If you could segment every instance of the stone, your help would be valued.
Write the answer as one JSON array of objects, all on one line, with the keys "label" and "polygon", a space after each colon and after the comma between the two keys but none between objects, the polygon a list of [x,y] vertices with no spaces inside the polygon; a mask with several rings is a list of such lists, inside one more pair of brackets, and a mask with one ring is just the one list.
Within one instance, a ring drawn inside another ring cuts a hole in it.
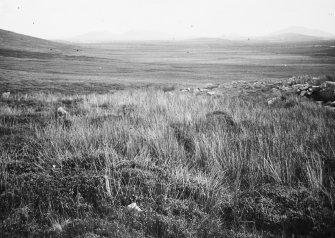
[{"label": "stone", "polygon": [[308,88],[312,86],[308,84],[296,84],[291,86],[295,89],[306,90],[310,89]]},{"label": "stone", "polygon": [[193,90],[193,94],[196,95],[200,94],[200,89],[198,88],[194,89]]},{"label": "stone", "polygon": [[190,92],[191,90],[191,88],[185,88],[187,89],[182,89],[179,91],[184,92]]},{"label": "stone", "polygon": [[208,90],[214,89],[219,87],[219,84],[214,84],[208,83],[210,84],[205,84],[207,85],[203,88],[208,89],[210,89]]},{"label": "stone", "polygon": [[326,86],[330,86],[334,87],[335,86],[335,82],[331,81],[326,81],[325,84]]},{"label": "stone", "polygon": [[319,86],[312,86],[307,90],[311,92],[316,92],[321,90],[321,87]]},{"label": "stone", "polygon": [[290,78],[289,78],[287,83],[290,87],[291,86],[295,83],[296,79],[296,77],[294,76]]},{"label": "stone", "polygon": [[8,99],[10,95],[10,92],[5,92],[3,93],[2,94],[2,98],[4,99]]},{"label": "stone", "polygon": [[216,94],[214,91],[210,91],[206,93],[208,94],[206,95],[208,95],[212,96]]},{"label": "stone", "polygon": [[328,86],[324,87],[324,84],[321,89],[321,90],[314,92],[313,93],[311,97],[316,101],[322,101],[326,102],[331,101],[335,101],[335,86]]},{"label": "stone", "polygon": [[285,100],[284,99],[284,97],[277,97],[273,98],[269,100],[268,100],[267,104],[268,102],[268,105],[273,105],[277,102]]},{"label": "stone", "polygon": [[60,108],[57,108],[56,114],[56,118],[67,119],[69,118],[69,113],[62,107],[58,107]]},{"label": "stone", "polygon": [[303,97],[307,95],[307,91],[305,90],[304,90],[300,92],[300,96]]},{"label": "stone", "polygon": [[127,206],[128,208],[134,210],[138,212],[142,212],[142,208],[141,210],[136,203],[137,202],[134,202],[130,204]]}]

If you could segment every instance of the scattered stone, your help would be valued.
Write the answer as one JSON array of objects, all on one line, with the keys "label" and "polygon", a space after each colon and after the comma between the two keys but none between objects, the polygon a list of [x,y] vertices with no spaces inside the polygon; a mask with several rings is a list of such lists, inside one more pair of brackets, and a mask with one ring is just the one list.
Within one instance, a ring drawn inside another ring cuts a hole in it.
[{"label": "scattered stone", "polygon": [[291,88],[286,86],[282,86],[281,89],[282,90],[286,91],[290,91],[291,89]]},{"label": "scattered stone", "polygon": [[334,107],[335,107],[335,101],[334,101],[330,103],[329,106]]},{"label": "scattered stone", "polygon": [[298,89],[299,89],[303,91],[304,90],[308,90],[311,85],[307,84],[296,84],[291,86],[293,87],[291,88]]},{"label": "scattered stone", "polygon": [[10,92],[5,92],[3,93],[2,94],[2,98],[4,99],[8,99],[10,95]]},{"label": "scattered stone", "polygon": [[127,206],[128,208],[134,210],[138,212],[142,212],[142,208],[141,210],[136,203],[137,202],[134,202],[130,204]]}]

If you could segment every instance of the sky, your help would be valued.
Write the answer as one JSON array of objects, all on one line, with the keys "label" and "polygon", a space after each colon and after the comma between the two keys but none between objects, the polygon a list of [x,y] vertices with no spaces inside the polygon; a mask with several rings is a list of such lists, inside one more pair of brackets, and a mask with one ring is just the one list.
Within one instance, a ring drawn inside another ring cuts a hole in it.
[{"label": "sky", "polygon": [[232,34],[247,36],[253,36],[264,35],[291,26],[300,26],[322,30],[335,34],[335,0],[51,0],[0,0],[0,28],[46,39],[64,39],[90,32],[107,32],[115,34],[120,34],[130,31],[139,30],[163,32],[171,35],[176,38],[207,37],[215,37]]}]

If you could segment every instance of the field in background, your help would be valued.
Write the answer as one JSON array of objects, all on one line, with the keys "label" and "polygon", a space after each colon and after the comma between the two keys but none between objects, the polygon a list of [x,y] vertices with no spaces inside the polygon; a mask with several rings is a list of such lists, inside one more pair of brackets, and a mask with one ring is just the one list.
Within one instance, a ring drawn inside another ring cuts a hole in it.
[{"label": "field in background", "polygon": [[42,91],[64,92],[68,94],[88,92],[99,92],[104,93],[119,89],[132,88],[172,84],[178,86],[189,86],[202,85],[208,83],[220,83],[238,80],[276,80],[304,74],[315,75],[327,74],[334,75],[335,54],[334,41],[329,41],[301,43],[274,43],[234,42],[219,40],[202,40],[167,42],[117,43],[94,45],[63,45],[44,41],[36,43],[30,39],[31,45],[16,45],[8,40],[7,44],[0,44],[0,75],[1,91],[23,92]]}]

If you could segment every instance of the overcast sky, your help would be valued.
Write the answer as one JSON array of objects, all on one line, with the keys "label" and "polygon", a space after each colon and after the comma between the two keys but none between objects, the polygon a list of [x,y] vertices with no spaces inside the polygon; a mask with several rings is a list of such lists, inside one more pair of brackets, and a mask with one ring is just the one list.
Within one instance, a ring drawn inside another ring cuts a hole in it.
[{"label": "overcast sky", "polygon": [[230,34],[237,34],[246,36],[261,35],[276,31],[289,26],[302,26],[335,33],[335,0],[52,0],[0,0],[0,28],[16,32],[48,39],[64,39],[80,34],[95,31],[103,31],[118,34],[133,30],[142,30],[157,31],[171,34],[177,38],[205,36],[209,37]]}]

